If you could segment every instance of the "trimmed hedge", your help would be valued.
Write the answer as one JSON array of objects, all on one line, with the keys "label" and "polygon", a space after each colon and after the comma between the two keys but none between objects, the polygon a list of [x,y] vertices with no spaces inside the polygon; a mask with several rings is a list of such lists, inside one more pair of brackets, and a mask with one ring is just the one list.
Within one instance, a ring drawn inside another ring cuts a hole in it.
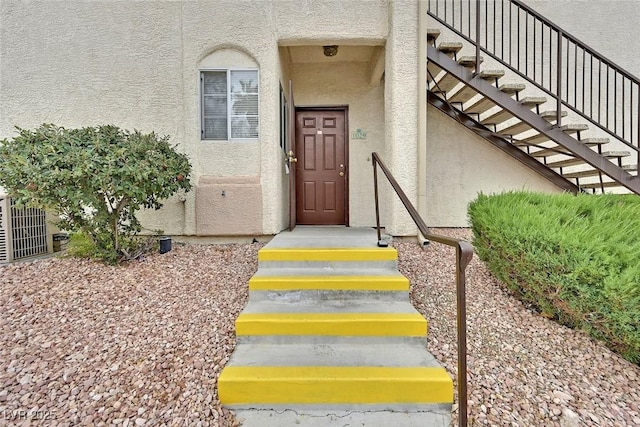
[{"label": "trimmed hedge", "polygon": [[633,195],[553,195],[523,192],[510,192],[491,196],[481,194],[469,206],[469,214],[474,235],[474,245],[478,255],[501,281],[524,302],[534,305],[542,314],[570,327],[582,329],[633,363],[640,363],[640,197]]}]

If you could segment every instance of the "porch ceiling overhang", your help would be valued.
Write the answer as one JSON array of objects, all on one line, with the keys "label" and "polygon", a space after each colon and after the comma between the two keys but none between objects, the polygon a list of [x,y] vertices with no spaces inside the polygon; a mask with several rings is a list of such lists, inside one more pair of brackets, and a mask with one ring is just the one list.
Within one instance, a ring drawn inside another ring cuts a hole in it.
[{"label": "porch ceiling overhang", "polygon": [[[355,62],[366,63],[369,71],[369,80],[371,85],[375,85],[379,83],[385,71],[385,49],[383,45],[355,45],[349,44],[343,45],[336,41],[327,41],[319,44],[297,45],[287,45],[279,47],[286,50],[288,59],[290,64],[327,64],[339,62]],[[338,46],[338,53],[334,56],[325,56],[323,46],[334,45]]]}]

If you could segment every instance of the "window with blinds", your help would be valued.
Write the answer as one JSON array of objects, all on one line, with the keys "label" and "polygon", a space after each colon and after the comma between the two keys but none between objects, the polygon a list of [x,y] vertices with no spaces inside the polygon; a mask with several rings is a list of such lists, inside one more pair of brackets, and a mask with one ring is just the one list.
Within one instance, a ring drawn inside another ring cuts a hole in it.
[{"label": "window with blinds", "polygon": [[246,139],[258,139],[258,70],[215,70],[215,71],[201,71],[201,112],[202,116],[201,133],[202,139],[213,140]]}]

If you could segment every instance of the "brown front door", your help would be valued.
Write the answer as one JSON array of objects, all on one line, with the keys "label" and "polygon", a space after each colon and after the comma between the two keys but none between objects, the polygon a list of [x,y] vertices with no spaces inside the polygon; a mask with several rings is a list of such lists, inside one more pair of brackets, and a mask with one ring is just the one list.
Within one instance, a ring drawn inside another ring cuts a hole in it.
[{"label": "brown front door", "polygon": [[345,109],[338,110],[296,110],[296,154],[298,158],[296,176],[296,215],[298,224],[313,225],[346,225],[346,183],[347,179],[345,123],[346,118]]}]

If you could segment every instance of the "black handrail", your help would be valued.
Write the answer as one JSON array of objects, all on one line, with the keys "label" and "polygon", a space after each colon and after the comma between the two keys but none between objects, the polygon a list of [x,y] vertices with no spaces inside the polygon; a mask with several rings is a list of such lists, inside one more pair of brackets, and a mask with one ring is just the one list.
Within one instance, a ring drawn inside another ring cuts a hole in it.
[{"label": "black handrail", "polygon": [[[518,0],[481,0],[471,1],[449,0],[428,0],[428,15],[435,19],[475,46],[478,63],[480,50],[492,57],[548,94],[556,100],[556,125],[560,127],[562,104],[588,120],[636,152],[637,159],[640,164],[640,79],[597,52],[580,40]],[[476,72],[480,71],[477,63]]]},{"label": "black handrail", "polygon": [[419,214],[389,170],[376,152],[372,152],[372,159],[374,178],[375,203],[378,244],[383,246],[381,235],[377,171],[378,164],[421,233],[427,240],[451,246],[456,248],[456,284],[457,302],[456,306],[457,316],[458,358],[458,391],[459,413],[458,426],[466,427],[468,418],[467,409],[467,358],[466,319],[466,281],[465,270],[473,256],[473,248],[471,244],[464,240],[436,234],[432,234]]}]

